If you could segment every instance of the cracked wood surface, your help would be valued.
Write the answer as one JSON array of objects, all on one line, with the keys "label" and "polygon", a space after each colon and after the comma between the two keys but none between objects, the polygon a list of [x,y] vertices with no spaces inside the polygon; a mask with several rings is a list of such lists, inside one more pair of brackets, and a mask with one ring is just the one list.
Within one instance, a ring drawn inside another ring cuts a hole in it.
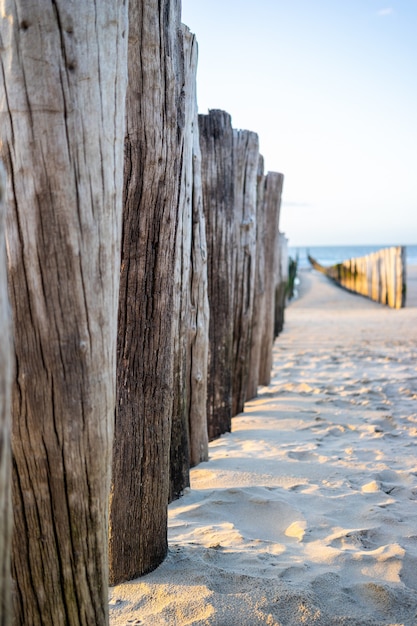
[{"label": "cracked wood surface", "polygon": [[1,338],[0,347],[0,626],[8,626],[11,622],[11,596],[10,563],[12,521],[11,502],[11,457],[10,442],[11,414],[12,354],[11,324],[9,302],[7,287],[6,256],[4,227],[5,209],[4,197],[5,193],[5,180],[3,168],[0,163],[0,334]]},{"label": "cracked wood surface", "polygon": [[169,461],[173,396],[173,334],[175,327],[174,282],[176,251],[176,232],[178,216],[179,154],[184,124],[178,78],[181,74],[181,41],[180,2],[176,0],[148,0],[144,2],[131,2],[129,8],[128,81],[126,104],[125,175],[117,357],[117,401],[110,510],[109,558],[111,585],[134,578],[156,568],[165,557],[167,550],[167,508],[169,493]]},{"label": "cracked wood surface", "polygon": [[125,1],[76,0],[70,4],[61,0],[3,1],[0,34],[2,44],[0,105],[1,151],[8,173],[7,238],[9,283],[15,330],[14,377],[12,397],[13,498],[14,520],[12,573],[14,580],[14,619],[16,624],[46,625],[69,624],[107,624],[107,519],[115,397],[115,367],[120,241],[127,19]]}]

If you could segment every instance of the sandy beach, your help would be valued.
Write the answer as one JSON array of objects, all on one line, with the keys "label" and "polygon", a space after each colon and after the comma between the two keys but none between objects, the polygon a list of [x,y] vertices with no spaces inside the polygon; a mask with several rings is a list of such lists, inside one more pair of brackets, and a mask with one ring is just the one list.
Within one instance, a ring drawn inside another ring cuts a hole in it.
[{"label": "sandy beach", "polygon": [[169,507],[169,554],[163,565],[145,577],[110,589],[110,622],[112,626],[140,625],[145,626],[312,626],[417,626],[417,267],[408,267],[407,308],[393,310],[342,290],[314,271],[301,271],[298,298],[287,307],[284,331],[275,342],[272,384],[259,390],[258,398],[246,404],[244,413],[233,419],[232,431],[210,444],[210,460],[191,470],[191,489]]}]

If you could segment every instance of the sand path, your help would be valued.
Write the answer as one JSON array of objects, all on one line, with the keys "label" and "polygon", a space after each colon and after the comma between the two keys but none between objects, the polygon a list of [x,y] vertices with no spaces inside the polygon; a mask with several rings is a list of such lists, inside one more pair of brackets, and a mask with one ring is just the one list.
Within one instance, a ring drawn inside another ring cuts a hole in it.
[{"label": "sand path", "polygon": [[316,272],[302,272],[299,298],[287,308],[285,330],[276,342],[272,383],[233,420],[233,432],[210,444],[210,461],[192,470],[191,489],[169,508],[169,557],[154,573],[111,590],[111,626],[143,625],[278,626],[318,625],[325,626],[417,626],[417,271],[413,268],[408,276],[409,306],[397,312],[341,290]]}]

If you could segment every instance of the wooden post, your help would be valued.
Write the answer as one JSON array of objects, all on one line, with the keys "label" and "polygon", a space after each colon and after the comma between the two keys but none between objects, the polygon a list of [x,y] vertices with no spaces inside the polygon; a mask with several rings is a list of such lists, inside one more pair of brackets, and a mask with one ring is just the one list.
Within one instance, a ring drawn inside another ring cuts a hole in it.
[{"label": "wooden post", "polygon": [[[274,319],[273,340],[277,337],[282,330],[283,326],[283,320],[285,300],[285,282],[284,284],[281,263],[281,257],[282,253],[281,246],[283,243],[280,236],[279,225],[283,184],[284,178],[282,174],[277,174],[278,195],[276,213],[276,232],[275,255],[275,284]],[[271,346],[270,360],[270,376],[272,369],[272,355],[273,341]]]},{"label": "wooden post", "polygon": [[234,217],[236,232],[235,274],[234,287],[233,361],[232,400],[232,416],[243,411],[246,393],[250,350],[256,262],[256,209],[257,175],[259,156],[259,142],[258,137],[254,132],[234,130],[233,135],[234,193]]},{"label": "wooden post", "polygon": [[203,206],[206,223],[208,266],[208,289],[210,312],[209,337],[209,365],[207,399],[207,415],[209,440],[231,430],[232,404],[233,334],[234,305],[235,257],[236,238],[234,214],[233,151],[233,134],[230,115],[220,110],[211,110],[208,115],[199,115],[199,128],[202,159],[201,169],[203,196]]},{"label": "wooden post", "polygon": [[389,278],[388,281],[388,286],[387,303],[390,307],[395,308],[396,306],[396,287],[395,283],[396,277],[396,248],[392,247],[387,250],[386,260],[387,264],[387,270]]},{"label": "wooden post", "polygon": [[252,317],[251,341],[248,370],[248,378],[246,390],[246,401],[254,398],[257,394],[260,364],[261,342],[265,317],[265,246],[268,225],[266,221],[266,216],[264,198],[265,179],[264,174],[264,161],[261,155],[258,162],[257,183],[256,236],[256,264],[254,294],[253,312]]},{"label": "wooden post", "polygon": [[202,207],[201,169],[196,93],[197,43],[194,35],[183,24],[184,58],[184,82],[185,128],[181,162],[180,205],[177,233],[176,289],[179,295],[178,302],[180,309],[178,313],[179,327],[176,333],[174,391],[174,402],[170,465],[171,477],[170,500],[180,496],[189,483],[189,468],[208,458],[208,442],[206,408],[208,353],[208,322],[209,318],[208,303],[205,225]]},{"label": "wooden post", "polygon": [[276,338],[282,331],[284,326],[284,319],[288,273],[288,252],[287,250],[288,242],[284,234],[278,233],[277,258],[277,279],[275,293],[275,319],[274,334]]},{"label": "wooden post", "polygon": [[5,180],[3,168],[0,163],[0,334],[1,338],[0,345],[0,626],[7,626],[12,623],[11,608],[11,585],[10,568],[12,524],[11,489],[11,453],[10,446],[11,412],[12,354],[11,322],[7,284],[5,238],[4,228],[5,212]]},{"label": "wooden post", "polygon": [[120,285],[117,370],[118,390],[113,461],[113,478],[110,502],[110,583],[115,584],[142,575],[158,566],[167,553],[167,508],[169,493],[169,466],[173,396],[173,332],[177,331],[172,319],[179,307],[174,298],[176,226],[178,217],[179,156],[184,123],[181,96],[182,83],[178,84],[177,76],[182,77],[182,54],[179,0],[131,0],[129,8],[128,86],[126,107],[125,174],[125,187]]},{"label": "wooden post", "polygon": [[185,43],[185,51],[189,54],[190,64],[190,77],[189,84],[191,93],[190,100],[192,107],[190,111],[190,124],[186,126],[192,135],[192,148],[191,165],[192,181],[191,185],[192,193],[192,235],[190,289],[190,311],[189,330],[191,342],[191,358],[189,424],[190,460],[191,467],[208,460],[207,399],[209,335],[209,311],[207,265],[206,225],[203,208],[201,169],[201,156],[196,91],[197,43],[195,37],[186,28]]},{"label": "wooden post", "polygon": [[[379,256],[376,252],[371,255],[372,263],[372,300],[379,302]],[[388,297],[389,301],[391,299]]]},{"label": "wooden post", "polygon": [[173,357],[173,398],[170,452],[170,482],[169,501],[178,498],[189,483],[190,453],[188,419],[190,387],[190,339],[188,326],[190,311],[190,264],[192,233],[192,203],[191,196],[192,174],[189,167],[192,161],[191,106],[190,80],[195,80],[195,71],[192,79],[190,75],[190,48],[186,42],[187,33],[182,26],[183,61],[179,69],[179,84],[182,88],[182,101],[184,120],[184,131],[181,144],[178,148],[180,174],[179,179],[179,202],[176,229],[174,284],[174,294],[172,315]]},{"label": "wooden post", "polygon": [[397,290],[397,308],[406,307],[406,248],[404,247],[399,247],[397,259],[397,265],[396,270],[398,279]]},{"label": "wooden post", "polygon": [[272,361],[272,352],[275,328],[275,301],[277,282],[277,250],[279,230],[279,220],[281,197],[283,182],[283,175],[275,172],[268,172],[265,181],[265,186],[264,197],[267,226],[267,237],[265,243],[265,291],[266,295],[265,314],[261,344],[261,351],[259,377],[259,385],[268,385],[271,379]]},{"label": "wooden post", "polygon": [[107,522],[115,401],[115,369],[123,174],[123,147],[126,81],[126,3],[122,0],[74,0],[70,3],[34,1],[2,3],[1,33],[3,71],[0,75],[0,115],[1,149],[8,175],[7,220],[6,225],[9,289],[13,313],[15,370],[12,395],[13,497],[14,522],[12,568],[14,583],[14,624],[36,626],[108,624],[108,589]]}]

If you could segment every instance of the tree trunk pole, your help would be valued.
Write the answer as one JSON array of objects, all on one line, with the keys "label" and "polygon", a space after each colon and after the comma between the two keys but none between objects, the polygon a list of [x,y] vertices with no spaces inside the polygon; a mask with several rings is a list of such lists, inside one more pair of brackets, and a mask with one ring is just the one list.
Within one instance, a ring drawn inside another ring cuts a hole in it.
[{"label": "tree trunk pole", "polygon": [[8,292],[7,287],[6,258],[4,224],[5,214],[4,198],[5,194],[5,180],[3,168],[0,163],[0,335],[1,339],[0,344],[0,626],[8,626],[12,622],[11,609],[10,560],[11,552],[12,517],[11,498],[11,458],[10,441],[11,419],[12,352],[11,325]]},{"label": "tree trunk pole", "polygon": [[108,582],[107,533],[108,505],[115,399],[115,368],[120,245],[124,120],[126,80],[126,4],[122,1],[75,0],[71,2],[4,2],[0,31],[3,49],[0,97],[0,123],[3,156],[8,174],[7,230],[9,283],[15,330],[15,373],[12,396],[13,438],[13,489],[14,525],[13,542],[14,620],[18,626],[103,625],[108,622],[107,589]]},{"label": "tree trunk pole", "polygon": [[158,566],[167,554],[167,508],[169,492],[171,421],[173,403],[174,333],[178,326],[172,322],[175,314],[174,289],[176,233],[178,214],[179,156],[183,130],[182,82],[178,83],[177,76],[182,77],[182,38],[180,28],[180,0],[131,0],[129,9],[128,84],[126,106],[125,177],[117,365],[117,402],[113,464],[113,478],[110,502],[110,583],[115,584],[145,574]]}]

